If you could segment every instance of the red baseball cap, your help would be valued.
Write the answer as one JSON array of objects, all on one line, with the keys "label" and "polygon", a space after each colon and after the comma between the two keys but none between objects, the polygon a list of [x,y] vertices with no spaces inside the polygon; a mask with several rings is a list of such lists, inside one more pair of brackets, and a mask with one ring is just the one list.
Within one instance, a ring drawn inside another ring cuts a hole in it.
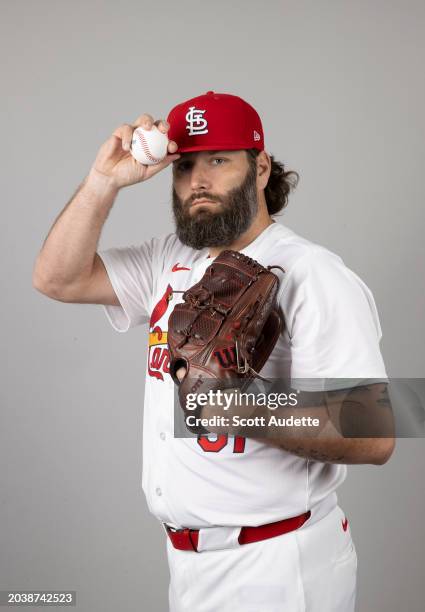
[{"label": "red baseball cap", "polygon": [[264,147],[264,138],[261,120],[256,110],[240,97],[229,94],[209,91],[205,94],[188,100],[175,106],[170,112],[167,118],[170,128],[168,132],[168,139],[176,142],[178,146],[177,153],[206,150],[234,150],[255,148],[261,151]]}]

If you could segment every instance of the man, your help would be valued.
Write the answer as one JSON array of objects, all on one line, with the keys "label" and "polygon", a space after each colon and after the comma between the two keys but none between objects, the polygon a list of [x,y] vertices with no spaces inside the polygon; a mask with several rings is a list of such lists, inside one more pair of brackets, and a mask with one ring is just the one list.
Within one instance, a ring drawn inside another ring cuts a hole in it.
[{"label": "man", "polygon": [[[384,383],[347,388],[347,380],[387,380],[379,345],[381,330],[373,297],[367,286],[335,254],[275,222],[271,217],[284,207],[296,177],[265,151],[262,124],[256,111],[238,96],[210,92],[175,106],[165,122],[144,114],[132,125],[121,125],[100,149],[89,174],[53,226],[39,254],[34,271],[34,285],[40,292],[63,302],[103,304],[112,326],[119,332],[149,322],[149,346],[144,409],[144,463],[143,486],[151,512],[165,525],[171,579],[169,591],[170,610],[225,611],[354,611],[357,557],[345,514],[337,504],[336,488],[346,479],[346,464],[384,464],[393,452],[393,437],[345,437],[338,431],[357,424],[343,407],[355,405],[370,409],[386,401]],[[265,265],[280,265],[285,269],[276,301],[285,319],[285,328],[261,373],[267,377],[306,381],[308,392],[314,380],[334,381],[327,385],[329,405],[319,402],[310,407],[311,414],[330,415],[322,436],[307,436],[296,429],[272,440],[222,434],[183,438],[173,437],[174,385],[168,370],[167,320],[181,293],[200,280],[213,259],[227,247],[241,252]],[[173,163],[173,212],[177,233],[149,240],[141,245],[96,252],[101,230],[120,189],[147,179]],[[157,166],[142,166],[129,155],[132,132],[138,125],[150,129],[154,124],[170,138],[167,157]]]}]

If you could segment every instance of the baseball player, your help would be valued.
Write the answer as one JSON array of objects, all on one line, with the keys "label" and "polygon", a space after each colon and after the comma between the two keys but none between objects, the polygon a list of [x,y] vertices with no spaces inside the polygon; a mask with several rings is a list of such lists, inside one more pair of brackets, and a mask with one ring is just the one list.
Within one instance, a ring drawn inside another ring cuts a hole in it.
[{"label": "baseball player", "polygon": [[[170,571],[169,599],[170,611],[351,612],[355,605],[357,556],[346,515],[338,504],[336,490],[346,477],[346,464],[384,464],[393,453],[393,438],[346,438],[334,429],[331,436],[304,438],[294,435],[271,441],[247,436],[206,434],[184,438],[174,437],[174,383],[170,375],[167,329],[169,315],[185,290],[199,281],[212,261],[225,249],[237,250],[264,265],[279,265],[284,269],[276,301],[286,325],[261,373],[265,376],[293,380],[333,379],[332,391],[348,387],[345,379],[388,379],[379,346],[382,334],[373,295],[367,286],[335,253],[302,237],[273,218],[286,204],[297,177],[265,151],[261,119],[253,107],[238,96],[209,92],[174,106],[165,122],[144,114],[132,125],[122,124],[100,149],[86,178],[53,225],[36,261],[33,284],[40,292],[63,302],[102,304],[112,327],[120,333],[142,324],[149,326],[145,390],[143,449],[143,487],[150,511],[163,523]],[[120,189],[147,180],[172,163],[172,208],[176,232],[124,248],[113,248],[96,252],[101,231]],[[157,165],[143,166],[130,155],[131,134],[138,125],[150,130],[154,124],[169,137],[167,157]],[[365,405],[382,393],[384,385],[360,386]]]}]

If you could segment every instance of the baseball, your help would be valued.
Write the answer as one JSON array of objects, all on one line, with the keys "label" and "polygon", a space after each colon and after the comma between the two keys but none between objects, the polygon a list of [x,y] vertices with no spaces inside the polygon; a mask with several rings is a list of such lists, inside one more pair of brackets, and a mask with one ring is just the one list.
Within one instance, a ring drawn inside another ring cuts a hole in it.
[{"label": "baseball", "polygon": [[156,126],[152,126],[153,129],[147,130],[141,127],[136,128],[133,133],[130,151],[135,159],[142,164],[147,165],[154,165],[159,163],[167,155],[168,141],[167,135],[161,132]]}]

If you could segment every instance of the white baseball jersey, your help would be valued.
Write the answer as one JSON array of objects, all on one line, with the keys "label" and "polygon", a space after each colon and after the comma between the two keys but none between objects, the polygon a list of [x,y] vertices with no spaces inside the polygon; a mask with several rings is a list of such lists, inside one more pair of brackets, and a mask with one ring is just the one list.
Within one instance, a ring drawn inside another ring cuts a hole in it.
[{"label": "white baseball jersey", "polygon": [[[174,384],[169,374],[169,357],[167,345],[167,321],[172,310],[183,294],[171,292],[187,289],[200,280],[212,260],[207,248],[198,251],[182,244],[174,233],[135,246],[109,249],[99,252],[121,306],[104,306],[112,326],[120,333],[138,325],[149,324],[144,411],[143,462],[143,487],[151,512],[160,520],[176,528],[191,527],[259,525],[298,515],[308,510],[312,511],[311,524],[326,515],[337,506],[336,489],[346,478],[346,466],[305,459],[260,441],[234,436],[213,435],[182,439],[173,437]],[[281,265],[286,272],[274,271],[281,279],[277,300],[285,320],[285,328],[261,373],[269,378],[313,379],[335,379],[330,389],[349,387],[343,379],[388,379],[379,346],[382,333],[373,295],[364,282],[333,252],[300,236],[282,224],[273,222],[241,252],[264,265]]]}]

